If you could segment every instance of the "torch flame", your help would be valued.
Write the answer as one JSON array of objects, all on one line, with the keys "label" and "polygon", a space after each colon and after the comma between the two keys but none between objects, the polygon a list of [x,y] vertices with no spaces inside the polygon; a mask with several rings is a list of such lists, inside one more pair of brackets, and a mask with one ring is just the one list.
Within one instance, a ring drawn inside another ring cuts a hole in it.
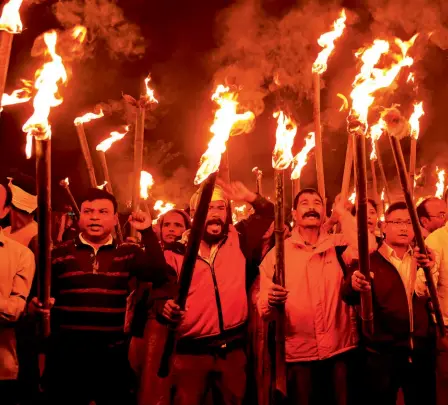
[{"label": "torch flame", "polygon": [[370,134],[372,146],[372,151],[370,157],[371,160],[377,160],[376,142],[379,140],[382,135],[386,125],[383,119],[381,118],[375,125],[371,126],[370,130]]},{"label": "torch flame", "polygon": [[423,106],[423,102],[418,103],[414,104],[414,111],[411,116],[409,120],[410,128],[411,126],[411,131],[410,133],[411,137],[417,140],[419,136],[420,130],[420,125],[419,120],[424,114]]},{"label": "torch flame", "polygon": [[86,37],[87,32],[87,28],[81,25],[76,25],[72,30],[72,37],[80,43],[83,43]]},{"label": "torch flame", "polygon": [[411,72],[408,77],[407,79],[407,83],[413,82],[412,83],[416,82],[415,81],[415,78],[414,73]]},{"label": "torch flame", "polygon": [[350,203],[355,204],[356,200],[356,188],[354,188],[353,193],[349,196],[348,201],[349,199]]},{"label": "torch flame", "polygon": [[104,190],[104,189],[108,183],[107,181],[104,181],[104,183],[100,185],[97,186],[98,189]]},{"label": "torch flame", "polygon": [[350,95],[353,101],[351,115],[356,116],[359,121],[367,127],[367,120],[368,110],[374,100],[373,93],[379,89],[389,87],[405,65],[410,67],[413,63],[413,59],[407,55],[408,50],[415,43],[416,35],[406,42],[396,39],[395,44],[401,49],[401,55],[396,55],[397,62],[388,68],[381,69],[375,67],[382,55],[389,52],[390,44],[386,41],[377,39],[370,48],[356,52],[356,56],[361,58],[363,64],[359,74],[357,75],[353,84],[353,90]]},{"label": "torch flame", "polygon": [[104,117],[104,113],[102,109],[99,110],[101,111],[97,114],[89,112],[84,115],[80,117],[78,117],[74,120],[74,124],[77,126],[91,121],[92,120],[94,120]]},{"label": "torch flame", "polygon": [[43,139],[47,139],[51,137],[51,127],[48,121],[48,117],[50,112],[51,107],[55,107],[61,104],[63,100],[57,97],[59,82],[65,83],[67,80],[67,74],[62,59],[56,52],[57,35],[56,31],[51,31],[44,34],[44,40],[47,47],[48,53],[51,57],[51,61],[44,64],[41,70],[36,73],[35,87],[37,91],[33,101],[34,113],[23,126],[22,130],[27,133],[27,145],[26,150],[28,159],[31,155],[31,145],[32,135],[37,136]]},{"label": "torch flame", "polygon": [[60,181],[60,186],[61,184],[64,188],[65,187],[69,186],[69,179],[67,176],[66,178]]},{"label": "torch flame", "polygon": [[125,126],[125,131],[124,133],[120,133],[116,131],[114,131],[110,133],[110,137],[106,139],[99,144],[97,145],[96,150],[99,151],[106,152],[112,145],[114,143],[119,140],[123,139],[126,134],[127,134],[129,130],[129,126]]},{"label": "torch flame", "polygon": [[152,176],[149,172],[143,171],[141,171],[140,182],[140,197],[146,200],[149,196],[148,190],[154,185],[154,181]]},{"label": "torch flame", "polygon": [[436,190],[435,197],[439,198],[443,198],[444,193],[445,189],[445,170],[443,169],[439,169],[436,165],[436,172],[438,177],[438,181],[436,185]]},{"label": "torch flame", "polygon": [[6,4],[4,5],[1,17],[0,18],[0,29],[8,32],[12,34],[16,34],[22,32],[23,26],[21,21],[20,16],[19,10],[22,4],[23,0],[11,0]]},{"label": "torch flame", "polygon": [[20,89],[15,90],[10,94],[3,93],[1,101],[1,107],[28,102],[31,98],[31,93],[32,81],[22,80],[24,87]]},{"label": "torch flame", "polygon": [[200,167],[196,174],[195,181],[196,185],[200,184],[211,174],[218,170],[221,160],[221,155],[226,151],[226,144],[236,124],[241,125],[237,128],[243,132],[248,131],[255,117],[253,113],[249,111],[242,114],[237,113],[238,103],[236,94],[229,91],[229,88],[219,84],[212,98],[220,107],[215,113],[214,122],[210,128],[210,130],[214,135],[208,145],[207,151],[201,156]]},{"label": "torch flame", "polygon": [[329,57],[333,51],[335,47],[334,42],[342,35],[345,28],[345,24],[346,18],[345,10],[343,9],[340,14],[340,17],[335,21],[333,26],[334,30],[323,34],[317,41],[320,46],[324,48],[319,54],[317,58],[312,67],[312,72],[322,74],[327,70],[327,62]]},{"label": "torch flame", "polygon": [[273,117],[277,119],[276,142],[272,158],[272,164],[274,169],[279,170],[286,170],[293,161],[292,149],[295,136],[297,132],[297,125],[287,116],[281,111],[273,113]]},{"label": "torch flame", "polygon": [[153,208],[154,208],[154,210],[159,212],[157,219],[159,218],[167,212],[175,208],[175,204],[169,202],[165,202],[161,200],[157,200]]},{"label": "torch flame", "polygon": [[294,180],[299,179],[301,175],[301,172],[305,165],[306,165],[309,152],[315,147],[315,132],[310,132],[305,140],[306,143],[304,147],[294,158],[293,165],[294,163],[294,169],[291,175],[291,179]]},{"label": "torch flame", "polygon": [[384,201],[385,199],[385,188],[382,189],[381,197],[381,201]]},{"label": "torch flame", "polygon": [[248,217],[249,213],[249,209],[247,205],[245,204],[239,206],[237,205],[233,205],[232,220],[233,224],[235,224]]},{"label": "torch flame", "polygon": [[149,87],[149,83],[151,80],[151,78],[149,74],[148,76],[145,80],[146,92],[146,96],[150,102],[157,103],[158,103],[158,101],[154,96],[154,90]]}]

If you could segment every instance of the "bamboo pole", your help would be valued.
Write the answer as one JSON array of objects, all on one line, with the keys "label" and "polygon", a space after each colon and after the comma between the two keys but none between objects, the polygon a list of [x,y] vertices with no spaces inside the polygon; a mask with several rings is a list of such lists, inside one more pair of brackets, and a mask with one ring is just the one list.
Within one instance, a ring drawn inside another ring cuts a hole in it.
[{"label": "bamboo pole", "polygon": [[[134,182],[133,187],[132,210],[135,212],[139,210],[140,206],[140,181],[141,173],[143,166],[144,137],[145,110],[145,106],[138,106],[135,129],[134,148]],[[136,237],[136,230],[133,228],[131,231],[131,236]]]},{"label": "bamboo pole", "polygon": [[95,172],[91,155],[85,132],[83,123],[75,123],[75,127],[77,132],[80,143],[81,148],[87,168],[89,177],[90,187],[95,188],[98,186],[97,180],[96,179]]},{"label": "bamboo pole", "polygon": [[227,146],[227,147],[225,151],[222,155],[219,173],[219,177],[225,182],[229,185],[231,178],[230,173],[229,152],[229,143],[228,141]]},{"label": "bamboo pole", "polygon": [[314,107],[313,111],[315,132],[315,152],[316,166],[317,176],[318,190],[324,202],[326,201],[325,186],[324,173],[323,156],[322,133],[321,127],[320,108],[320,75],[317,73],[313,73],[314,95]]},{"label": "bamboo pole", "polygon": [[378,205],[379,203],[378,184],[377,182],[376,169],[375,160],[371,159],[370,158],[370,163],[372,178],[373,198],[376,204]]},{"label": "bamboo pole", "polygon": [[[284,201],[284,170],[275,170],[275,221],[274,226],[276,263],[275,267],[274,282],[279,285],[285,288],[284,230],[285,224]],[[277,308],[277,317],[275,322],[276,336],[275,341],[276,351],[275,374],[275,389],[285,397],[287,392],[286,383],[286,365],[285,342],[285,306]]]},{"label": "bamboo pole", "polygon": [[416,163],[417,141],[418,140],[413,137],[411,137],[410,153],[409,172],[410,185],[411,195],[414,196],[415,188],[415,179]]},{"label": "bamboo pole", "polygon": [[76,201],[71,191],[68,183],[64,180],[63,179],[60,183],[60,184],[66,191],[73,206],[73,209],[77,217],[78,219],[80,215],[80,213],[79,206],[78,206]]},{"label": "bamboo pole", "polygon": [[341,196],[344,201],[347,199],[349,192],[351,177],[353,161],[354,157],[353,156],[353,135],[349,132],[348,137],[347,146],[345,160],[342,185],[341,192]]},{"label": "bamboo pole", "polygon": [[386,177],[380,150],[378,141],[376,141],[375,146],[377,154],[377,158],[378,166],[379,167],[383,185],[385,190],[385,195],[387,202],[389,205],[391,204],[390,191],[388,184],[387,177]]},{"label": "bamboo pole", "polygon": [[11,49],[12,49],[13,34],[6,31],[0,31],[0,100],[4,93],[5,89],[8,71],[9,66]]},{"label": "bamboo pole", "polygon": [[[427,255],[427,251],[423,236],[414,201],[411,194],[411,187],[409,183],[409,179],[403,154],[401,147],[400,141],[397,137],[389,135],[395,163],[406,203],[412,223],[415,236],[416,245],[419,247],[420,253]],[[431,269],[427,268],[423,268],[425,275],[431,302],[439,330],[441,336],[445,336],[445,329],[444,322],[438,298],[436,286],[431,273]]]},{"label": "bamboo pole", "polygon": [[254,167],[252,170],[256,177],[256,190],[257,194],[262,194],[262,181],[263,173],[258,167]]},{"label": "bamboo pole", "polygon": [[[51,252],[52,248],[51,231],[51,139],[39,139],[39,137],[35,137],[36,163],[36,182],[38,205],[38,240],[37,263],[37,269],[39,289],[39,299],[42,303],[44,309],[50,309],[51,277]],[[43,337],[48,337],[50,334],[50,315],[49,311],[43,315],[42,324],[42,329]]]},{"label": "bamboo pole", "polygon": [[[196,211],[195,210],[194,221],[190,233],[179,277],[178,287],[179,286],[176,302],[182,310],[185,310],[186,303],[200,246],[203,236],[210,203],[215,185],[217,176],[217,172],[210,175],[204,182]],[[176,331],[173,329],[169,329],[167,339],[165,344],[159,369],[158,376],[164,378],[169,375],[172,355],[175,351],[176,345]]]},{"label": "bamboo pole", "polygon": [[[358,238],[359,265],[360,271],[365,277],[367,281],[371,281],[370,272],[369,232],[368,227],[368,213],[367,176],[366,153],[366,139],[362,130],[358,128],[354,135],[355,145],[355,171],[357,174],[357,216]],[[373,317],[372,296],[371,291],[361,292],[361,315],[363,332],[367,336],[372,336],[374,331],[373,322]]]},{"label": "bamboo pole", "polygon": [[[113,195],[113,191],[112,184],[108,168],[105,152],[101,151],[98,151],[98,154],[103,171],[104,177],[106,182],[106,189],[109,193]],[[118,220],[115,229],[118,241],[121,243],[123,242],[123,235],[121,227],[121,225],[118,218]]]}]

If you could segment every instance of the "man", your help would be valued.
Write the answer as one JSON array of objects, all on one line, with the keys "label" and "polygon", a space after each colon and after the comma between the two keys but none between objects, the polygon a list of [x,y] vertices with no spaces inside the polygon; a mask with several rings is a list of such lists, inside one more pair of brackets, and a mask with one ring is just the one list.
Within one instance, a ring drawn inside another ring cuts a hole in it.
[{"label": "man", "polygon": [[161,237],[161,242],[163,246],[168,246],[173,243],[180,241],[185,231],[191,228],[191,222],[188,214],[181,210],[174,209],[165,213],[159,220],[160,233]]},{"label": "man", "polygon": [[[162,254],[144,252],[135,244],[116,244],[111,234],[117,222],[117,203],[114,196],[103,190],[90,188],[81,203],[79,226],[82,232],[75,239],[55,248],[52,257],[52,295],[55,299],[55,305],[51,312],[52,322],[52,333],[45,374],[49,404],[89,404],[92,400],[97,404],[130,404],[130,370],[127,358],[127,337],[124,332],[126,305],[130,282],[135,279],[153,283],[154,289],[176,279],[175,272],[168,273]],[[150,215],[141,212],[130,215],[129,223],[141,233],[144,244],[157,243],[155,234],[149,230],[151,223]]]},{"label": "man", "polygon": [[[17,404],[17,393],[18,361],[16,351],[15,325],[26,308],[26,302],[30,290],[35,268],[34,255],[27,247],[5,236],[0,227],[0,351],[0,392],[1,404]],[[7,188],[0,187],[0,220],[9,212]]]},{"label": "man", "polygon": [[[211,390],[216,403],[227,405],[241,405],[245,392],[246,381],[245,330],[248,312],[246,289],[246,269],[252,258],[255,247],[274,219],[274,206],[262,197],[250,191],[240,182],[229,185],[216,186],[209,207],[205,231],[196,263],[192,282],[186,304],[186,311],[182,313],[173,300],[168,300],[161,308],[162,317],[172,324],[176,324],[179,338],[172,368],[173,398],[173,405],[203,405],[207,393]],[[243,201],[254,206],[255,213],[248,219],[239,223],[234,227],[231,223],[229,203],[231,199],[237,201]],[[178,245],[178,250],[165,252],[167,262],[179,273],[183,259],[182,251]],[[193,203],[196,208],[199,195]]]},{"label": "man", "polygon": [[419,204],[417,208],[417,212],[422,229],[425,238],[429,236],[433,232],[443,227],[447,221],[446,211],[447,207],[446,202],[436,197],[430,197],[425,199]]},{"label": "man", "polygon": [[[346,379],[348,352],[356,347],[357,337],[352,324],[350,307],[341,301],[340,292],[344,274],[340,262],[350,263],[357,254],[357,232],[355,220],[340,200],[334,205],[332,221],[341,223],[342,234],[328,234],[324,229],[325,211],[322,197],[313,189],[304,189],[295,196],[293,216],[296,224],[291,237],[285,241],[285,272],[286,284],[284,288],[272,282],[276,261],[274,249],[269,252],[260,267],[261,284],[258,305],[261,315],[268,319],[275,317],[277,307],[284,305],[286,314],[286,356],[288,379],[288,395],[291,404],[307,405],[317,403],[330,403],[347,404]],[[375,249],[374,237],[370,235],[371,250]]]},{"label": "man", "polygon": [[[440,264],[438,281],[437,285],[439,301],[440,303],[446,331],[448,336],[448,225],[446,222],[446,216],[443,220],[442,204],[438,203],[438,210],[431,206],[427,209],[430,214],[437,217],[435,219],[440,225],[443,221],[444,225],[433,231],[426,239],[426,244],[437,253],[440,258]],[[437,396],[437,405],[448,405],[448,337],[442,338],[439,336],[437,340]]]},{"label": "man", "polygon": [[359,303],[359,291],[372,291],[374,334],[370,336],[364,334],[362,341],[365,348],[366,361],[364,373],[365,382],[362,388],[363,402],[367,405],[396,405],[398,390],[403,389],[405,404],[435,404],[435,332],[429,309],[429,298],[424,273],[420,267],[426,265],[432,268],[433,275],[437,276],[437,268],[431,254],[431,261],[414,251],[411,246],[414,236],[411,220],[405,202],[398,202],[391,205],[386,213],[384,226],[385,240],[381,246],[370,258],[370,267],[372,274],[372,283],[370,287],[365,278],[358,270],[349,272],[345,280],[344,297],[351,304]]}]

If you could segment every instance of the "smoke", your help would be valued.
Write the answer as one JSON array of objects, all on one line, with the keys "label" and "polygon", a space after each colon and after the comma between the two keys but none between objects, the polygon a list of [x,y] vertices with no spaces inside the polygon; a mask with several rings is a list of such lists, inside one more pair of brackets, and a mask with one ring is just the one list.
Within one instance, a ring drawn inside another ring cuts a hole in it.
[{"label": "smoke", "polygon": [[76,25],[84,25],[88,30],[88,40],[86,46],[86,57],[93,56],[95,51],[103,47],[107,48],[108,53],[112,59],[117,59],[122,57],[129,58],[140,58],[144,55],[145,49],[145,41],[141,34],[139,26],[127,21],[121,8],[117,5],[115,0],[60,0],[53,6],[53,10],[57,18],[63,27],[70,28]]}]

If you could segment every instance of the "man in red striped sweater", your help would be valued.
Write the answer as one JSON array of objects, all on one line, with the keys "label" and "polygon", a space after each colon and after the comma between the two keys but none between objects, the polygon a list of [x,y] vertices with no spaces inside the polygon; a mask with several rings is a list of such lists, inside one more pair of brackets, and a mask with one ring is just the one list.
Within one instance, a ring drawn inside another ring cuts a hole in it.
[{"label": "man in red striped sweater", "polygon": [[[44,383],[50,404],[89,404],[92,400],[97,404],[127,404],[131,402],[130,391],[132,376],[127,358],[128,338],[124,331],[127,299],[132,281],[152,282],[155,290],[176,280],[176,274],[165,267],[162,253],[141,249],[138,245],[127,243],[118,245],[111,235],[117,221],[117,203],[113,195],[98,189],[90,189],[82,201],[79,225],[81,232],[76,238],[58,247],[53,251],[52,272],[52,295],[55,299],[55,305],[51,311],[52,327],[51,343],[47,359]],[[142,234],[143,245],[157,243],[156,236],[151,229],[151,219],[147,213],[139,212],[131,215],[128,222]]]}]

